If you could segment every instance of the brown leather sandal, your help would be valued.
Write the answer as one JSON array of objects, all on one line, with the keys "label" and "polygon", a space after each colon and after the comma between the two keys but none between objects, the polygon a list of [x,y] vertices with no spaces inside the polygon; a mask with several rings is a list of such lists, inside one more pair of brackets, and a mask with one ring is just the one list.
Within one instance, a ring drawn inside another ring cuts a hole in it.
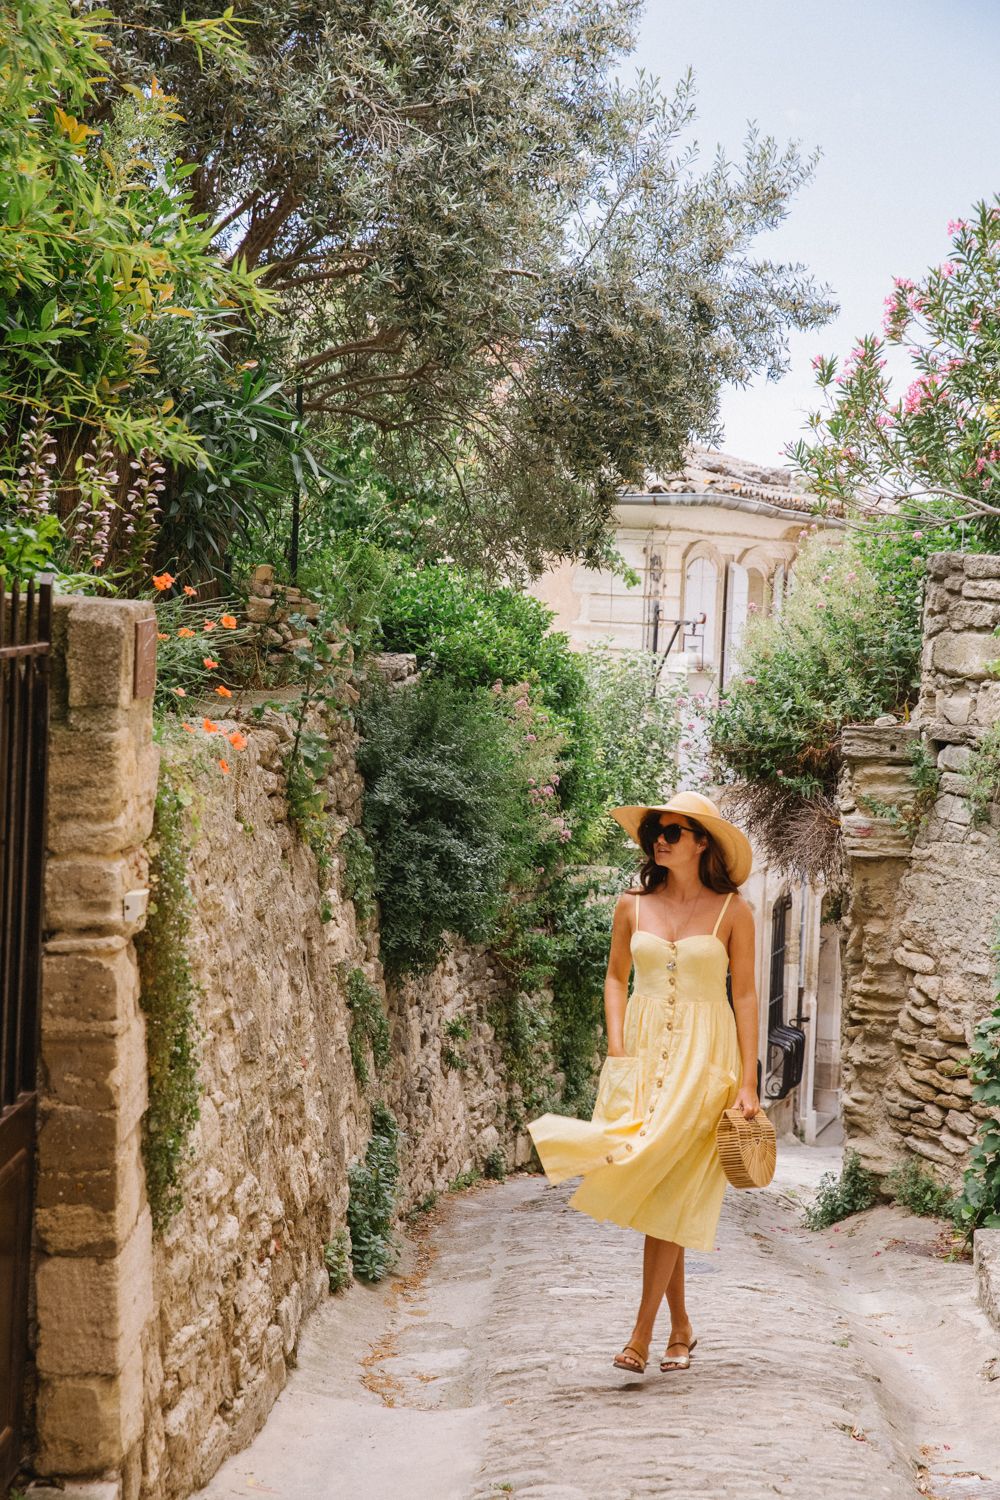
[{"label": "brown leather sandal", "polygon": [[[621,1352],[613,1360],[613,1367],[626,1372],[640,1375],[644,1374],[648,1361],[648,1348],[645,1357],[634,1345],[626,1344]],[[631,1362],[625,1362],[625,1356],[634,1357]]]},{"label": "brown leather sandal", "polygon": [[689,1345],[684,1340],[671,1340],[666,1349],[680,1345],[688,1351],[685,1355],[678,1357],[673,1357],[666,1354],[660,1362],[660,1371],[665,1372],[676,1369],[683,1370],[690,1368],[690,1356],[691,1352],[697,1344],[698,1340],[694,1338]]}]

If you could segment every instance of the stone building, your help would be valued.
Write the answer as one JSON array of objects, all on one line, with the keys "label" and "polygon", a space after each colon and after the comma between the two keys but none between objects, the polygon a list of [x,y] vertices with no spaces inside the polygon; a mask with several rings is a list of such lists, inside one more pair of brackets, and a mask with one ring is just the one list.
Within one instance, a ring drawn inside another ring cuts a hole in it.
[{"label": "stone building", "polygon": [[[615,573],[566,562],[539,578],[531,591],[555,612],[555,624],[579,650],[602,641],[622,651],[647,650],[662,656],[661,682],[684,683],[691,693],[714,698],[731,679],[748,615],[780,609],[801,540],[809,526],[838,531],[837,519],[816,520],[812,499],[795,489],[787,472],[694,447],[683,472],[666,480],[651,476],[644,491],[623,493],[617,510],[616,547],[639,581],[632,584]],[[757,864],[743,891],[757,916],[758,980],[761,1003],[759,1054],[765,1061],[764,1089],[778,1087],[769,1037],[777,1025],[797,1021],[807,1035],[801,1084],[785,1100],[767,1105],[778,1128],[795,1128],[809,1143],[839,1130],[839,958],[836,928],[822,919],[823,887]]]}]

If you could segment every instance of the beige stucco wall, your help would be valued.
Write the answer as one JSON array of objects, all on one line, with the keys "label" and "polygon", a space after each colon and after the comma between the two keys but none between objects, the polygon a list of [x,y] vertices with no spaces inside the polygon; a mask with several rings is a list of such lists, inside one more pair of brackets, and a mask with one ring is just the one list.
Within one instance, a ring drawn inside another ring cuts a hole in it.
[{"label": "beige stucco wall", "polygon": [[724,567],[729,561],[753,568],[772,581],[776,569],[792,565],[801,535],[811,519],[810,515],[763,504],[702,495],[687,497],[668,492],[622,498],[617,508],[615,544],[625,562],[640,576],[632,586],[610,570],[598,570],[567,561],[539,577],[530,591],[555,612],[554,627],[566,632],[577,649],[605,639],[621,650],[650,649],[649,621],[651,600],[660,600],[659,650],[663,651],[673,626],[666,622],[690,615],[690,600],[685,599],[685,571],[694,556],[710,558],[717,566],[715,613],[717,639],[690,655],[692,664],[703,658],[705,670],[687,671],[680,657],[680,640],[668,666],[685,672],[693,691],[704,691],[713,681],[719,662]]}]

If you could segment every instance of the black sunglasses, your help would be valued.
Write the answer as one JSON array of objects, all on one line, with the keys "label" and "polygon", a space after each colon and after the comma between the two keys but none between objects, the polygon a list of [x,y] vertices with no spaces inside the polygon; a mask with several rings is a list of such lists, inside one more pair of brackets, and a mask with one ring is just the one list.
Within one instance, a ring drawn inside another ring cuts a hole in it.
[{"label": "black sunglasses", "polygon": [[667,844],[671,846],[679,842],[683,833],[695,833],[694,829],[675,823],[663,824],[650,822],[644,829],[644,843],[652,846],[661,835]]}]

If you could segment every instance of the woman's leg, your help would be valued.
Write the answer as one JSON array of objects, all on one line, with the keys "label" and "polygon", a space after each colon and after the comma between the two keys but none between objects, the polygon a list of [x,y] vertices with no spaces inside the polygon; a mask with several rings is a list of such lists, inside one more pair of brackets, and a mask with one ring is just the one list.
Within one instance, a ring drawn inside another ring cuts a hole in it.
[{"label": "woman's leg", "polygon": [[681,1247],[672,1276],[666,1290],[666,1297],[671,1317],[671,1336],[666,1352],[671,1357],[682,1357],[687,1350],[680,1345],[689,1345],[692,1333],[692,1329],[686,1307],[685,1292],[685,1265],[683,1248]]},{"label": "woman's leg", "polygon": [[673,1242],[661,1240],[647,1235],[644,1242],[642,1295],[634,1329],[629,1342],[640,1348],[647,1348],[652,1338],[657,1314],[674,1276],[678,1260],[683,1254],[682,1247]]}]

